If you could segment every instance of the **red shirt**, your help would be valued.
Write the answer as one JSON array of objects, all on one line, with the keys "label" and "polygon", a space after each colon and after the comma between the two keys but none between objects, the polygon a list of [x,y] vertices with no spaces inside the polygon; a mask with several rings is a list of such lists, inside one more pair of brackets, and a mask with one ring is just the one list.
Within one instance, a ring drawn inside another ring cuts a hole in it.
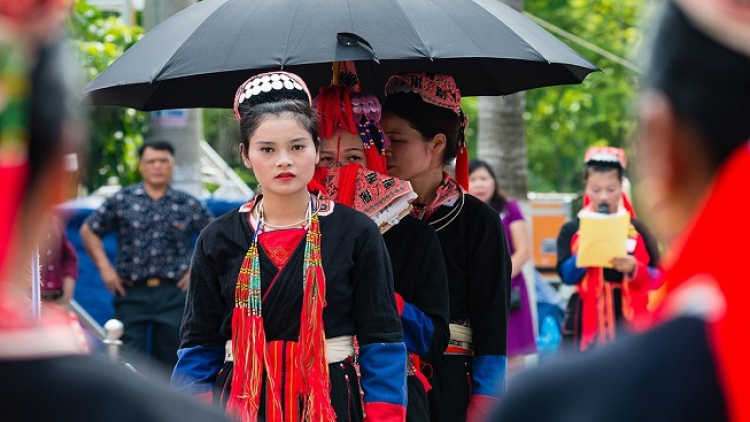
[{"label": "red shirt", "polygon": [[40,271],[42,291],[53,291],[62,289],[64,277],[69,276],[76,280],[78,273],[78,261],[77,254],[73,246],[66,236],[63,222],[58,217],[52,216],[49,229],[45,241],[39,244],[39,248],[41,272]]}]

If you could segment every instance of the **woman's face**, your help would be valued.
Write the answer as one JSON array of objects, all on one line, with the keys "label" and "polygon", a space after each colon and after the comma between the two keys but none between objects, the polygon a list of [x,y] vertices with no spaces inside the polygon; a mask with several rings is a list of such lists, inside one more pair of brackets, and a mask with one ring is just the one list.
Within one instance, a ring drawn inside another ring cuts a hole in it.
[{"label": "woman's face", "polygon": [[598,211],[601,204],[606,204],[610,213],[617,212],[622,193],[622,183],[618,176],[618,170],[614,169],[606,172],[590,171],[589,172],[585,187],[585,190],[591,201],[591,205],[594,211]]},{"label": "woman's face", "polygon": [[240,144],[240,152],[244,163],[247,168],[252,169],[265,194],[286,195],[292,195],[307,190],[307,184],[312,179],[318,156],[312,136],[290,113],[283,113],[279,116],[270,116],[258,127],[249,140],[249,145],[246,152],[244,146]]},{"label": "woman's face", "polygon": [[365,169],[367,166],[367,160],[365,155],[363,143],[360,136],[350,133],[344,130],[339,130],[340,134],[335,134],[331,138],[323,139],[321,143],[319,167],[324,166],[345,165],[353,163],[361,164]]},{"label": "woman's face", "polygon": [[486,203],[489,203],[493,196],[496,190],[495,182],[492,176],[486,168],[482,167],[479,167],[469,174],[469,193]]},{"label": "woman's face", "polygon": [[388,175],[407,181],[425,172],[431,167],[433,158],[432,149],[433,140],[426,140],[421,133],[411,126],[408,121],[389,111],[385,111],[380,122],[382,128],[390,143],[385,152]]}]

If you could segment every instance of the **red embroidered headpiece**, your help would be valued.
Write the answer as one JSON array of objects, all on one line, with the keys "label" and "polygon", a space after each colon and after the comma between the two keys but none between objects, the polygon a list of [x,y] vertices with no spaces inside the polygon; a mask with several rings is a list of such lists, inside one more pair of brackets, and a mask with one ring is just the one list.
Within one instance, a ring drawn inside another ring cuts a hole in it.
[{"label": "red embroidered headpiece", "polygon": [[469,124],[468,116],[460,108],[461,98],[460,91],[453,77],[449,75],[426,73],[403,73],[392,75],[386,83],[385,90],[386,95],[405,93],[414,93],[420,96],[423,102],[451,110],[459,116],[461,126],[458,139],[455,174],[455,179],[464,189],[468,191],[468,151],[465,138],[465,131]]},{"label": "red embroidered headpiece", "polygon": [[584,162],[588,165],[598,164],[602,165],[619,166],[624,170],[627,166],[627,159],[624,150],[620,148],[608,146],[593,146],[588,149],[584,158]]},{"label": "red embroidered headpiece", "polygon": [[448,75],[425,73],[404,73],[391,76],[386,83],[385,91],[386,95],[412,92],[418,94],[424,102],[452,110],[458,115],[462,114],[460,106],[461,100],[461,95],[453,77]]}]

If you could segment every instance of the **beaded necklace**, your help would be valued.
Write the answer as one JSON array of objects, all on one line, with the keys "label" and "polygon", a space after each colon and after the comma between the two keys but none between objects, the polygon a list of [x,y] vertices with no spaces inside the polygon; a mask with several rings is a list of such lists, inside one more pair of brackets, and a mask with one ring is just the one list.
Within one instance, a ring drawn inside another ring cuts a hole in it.
[{"label": "beaded necklace", "polygon": [[[258,248],[258,237],[263,228],[264,220],[260,211],[258,221],[251,243],[240,268],[235,293],[235,306],[232,322],[232,339],[234,366],[230,397],[227,406],[228,413],[236,416],[242,421],[257,421],[264,375],[269,373],[269,353],[263,324],[262,307],[261,277]],[[307,215],[308,227],[306,237],[302,277],[303,301],[299,339],[300,351],[299,359],[302,376],[303,420],[314,421],[335,420],[334,412],[330,402],[330,382],[325,353],[325,336],[322,317],[322,312],[325,305],[325,277],[323,272],[320,245],[321,238],[318,215],[313,210],[315,202],[311,194]],[[266,391],[268,398],[265,416],[282,414],[280,399],[281,394],[276,381],[270,377],[265,377],[268,384]]]}]

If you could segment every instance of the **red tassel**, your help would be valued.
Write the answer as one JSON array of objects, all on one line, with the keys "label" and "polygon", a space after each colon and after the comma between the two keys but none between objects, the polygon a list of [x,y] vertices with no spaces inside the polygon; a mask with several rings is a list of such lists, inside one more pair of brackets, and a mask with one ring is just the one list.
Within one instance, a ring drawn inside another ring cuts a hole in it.
[{"label": "red tassel", "polygon": [[377,148],[373,145],[365,144],[365,153],[367,161],[367,167],[372,170],[379,173],[383,174],[387,174],[386,170],[385,161],[385,157],[383,154],[379,153]]},{"label": "red tassel", "polygon": [[597,338],[599,314],[598,311],[598,299],[602,293],[602,268],[588,268],[586,274],[586,279],[579,286],[582,302],[582,328],[580,350],[584,351],[593,346]]},{"label": "red tassel", "polygon": [[469,170],[468,172],[469,164],[469,154],[467,146],[465,145],[459,145],[457,154],[455,172],[455,177],[457,182],[464,190],[468,191],[469,185]]},{"label": "red tassel", "polygon": [[[305,275],[306,280],[302,316],[302,323],[300,329],[300,343],[302,348],[302,370],[306,377],[305,390],[306,403],[304,405],[303,420],[311,422],[325,422],[337,420],[330,399],[330,381],[325,351],[325,333],[323,325],[322,313],[325,306],[325,276],[321,267],[320,238],[313,240],[314,244],[310,259],[313,264],[309,266]],[[319,236],[319,222],[315,219],[309,230],[310,235]]]},{"label": "red tassel", "polygon": [[357,173],[361,167],[359,164],[350,164],[340,168],[340,173],[338,191],[336,202],[340,203],[346,206],[352,207],[354,203],[354,198],[357,179]]},{"label": "red tassel", "polygon": [[233,314],[232,325],[234,333],[232,346],[233,346],[234,365],[232,379],[230,396],[227,405],[227,413],[242,422],[256,422],[258,417],[263,376],[264,348],[265,342],[262,317],[248,315],[245,308],[235,307]]},{"label": "red tassel", "polygon": [[325,187],[325,183],[328,173],[328,168],[324,166],[320,166],[315,168],[314,174],[312,179],[308,184],[308,191],[315,195],[322,194],[328,196],[329,194]]},{"label": "red tassel", "polygon": [[321,138],[326,139],[332,137],[336,130],[339,127],[353,134],[357,134],[354,120],[352,106],[348,88],[339,86],[320,87],[317,103],[317,107],[319,123],[319,134]]}]

